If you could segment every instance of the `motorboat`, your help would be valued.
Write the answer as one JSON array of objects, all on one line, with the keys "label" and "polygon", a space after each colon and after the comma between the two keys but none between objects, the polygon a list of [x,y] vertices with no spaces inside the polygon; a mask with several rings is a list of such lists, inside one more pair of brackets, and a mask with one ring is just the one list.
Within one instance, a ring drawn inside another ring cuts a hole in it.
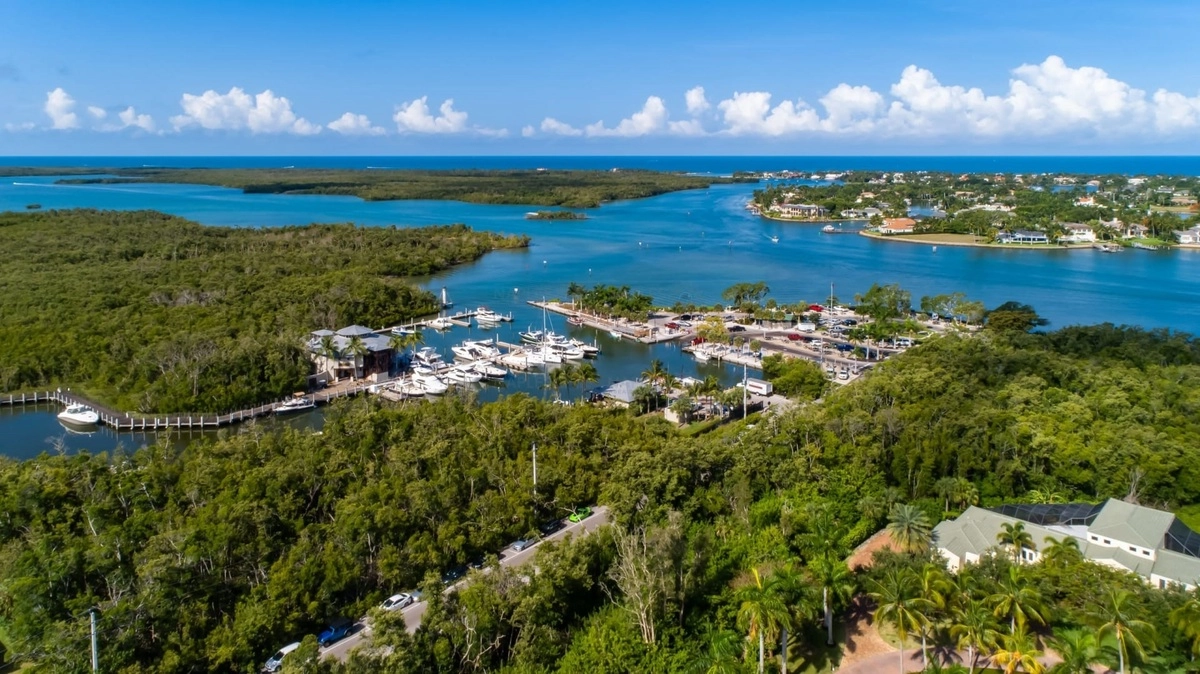
[{"label": "motorboat", "polygon": [[427,395],[440,395],[446,393],[449,387],[441,378],[435,375],[418,375],[413,375],[413,382],[422,388]]},{"label": "motorboat", "polygon": [[428,327],[438,330],[445,330],[450,328],[454,325],[447,317],[440,316],[428,322]]},{"label": "motorboat", "polygon": [[823,227],[821,231],[824,233],[833,233],[837,230],[835,228],[832,224],[828,224]]},{"label": "motorboat", "polygon": [[569,345],[582,351],[585,357],[593,358],[599,355],[600,350],[597,346],[580,341],[581,340],[573,339],[568,342]]},{"label": "motorboat", "polygon": [[428,376],[436,374],[436,369],[428,365],[416,363],[410,367],[411,373]]},{"label": "motorboat", "polygon": [[479,307],[474,314],[478,323],[485,323],[496,324],[502,321],[502,316],[499,314],[485,307]]},{"label": "motorboat", "polygon": [[419,397],[425,395],[426,391],[425,388],[416,383],[413,379],[407,378],[395,381],[392,385],[392,389],[406,397]]},{"label": "motorboat", "polygon": [[531,344],[539,344],[543,341],[544,333],[543,331],[530,329],[530,330],[519,332],[519,336],[523,342]]},{"label": "motorboat", "polygon": [[456,360],[469,361],[473,361],[481,358],[481,354],[472,346],[464,344],[450,347]]},{"label": "motorboat", "polygon": [[497,366],[486,362],[478,361],[471,365],[472,369],[486,379],[495,380],[503,380],[509,372],[503,368]]},{"label": "motorboat", "polygon": [[432,347],[423,347],[413,354],[413,362],[437,368],[443,364],[442,356]]},{"label": "motorboat", "polygon": [[479,354],[480,358],[494,358],[500,356],[501,352],[492,342],[482,341],[465,341],[462,345],[470,347]]},{"label": "motorboat", "polygon": [[700,362],[707,362],[711,359],[711,355],[708,351],[698,348],[693,351],[693,355],[696,360]]},{"label": "motorboat", "polygon": [[538,367],[543,367],[547,362],[540,353],[530,351],[526,351],[524,356],[527,368]]},{"label": "motorboat", "polygon": [[552,342],[545,345],[551,351],[566,360],[582,360],[585,355],[583,350],[564,343]]},{"label": "motorboat", "polygon": [[280,414],[303,411],[311,409],[315,407],[315,403],[312,399],[302,395],[298,395],[286,400],[275,407],[274,412]]},{"label": "motorboat", "polygon": [[542,361],[547,364],[561,364],[563,361],[563,356],[552,350],[548,346],[544,346],[540,354]]},{"label": "motorboat", "polygon": [[482,380],[482,375],[468,367],[453,367],[445,373],[445,377],[452,382],[460,384],[467,384],[476,383]]},{"label": "motorboat", "polygon": [[610,336],[614,338],[619,340],[623,338],[624,334],[614,329],[609,331]]},{"label": "motorboat", "polygon": [[411,326],[396,326],[391,329],[391,334],[398,336],[407,336],[419,333],[415,326],[409,325]]},{"label": "motorboat", "polygon": [[576,314],[573,314],[567,318],[567,323],[571,325],[578,326],[582,326],[585,324],[583,318]]},{"label": "motorboat", "polygon": [[58,419],[63,422],[82,426],[96,425],[99,421],[99,415],[97,411],[85,405],[77,403],[68,405],[66,409],[57,415]]}]

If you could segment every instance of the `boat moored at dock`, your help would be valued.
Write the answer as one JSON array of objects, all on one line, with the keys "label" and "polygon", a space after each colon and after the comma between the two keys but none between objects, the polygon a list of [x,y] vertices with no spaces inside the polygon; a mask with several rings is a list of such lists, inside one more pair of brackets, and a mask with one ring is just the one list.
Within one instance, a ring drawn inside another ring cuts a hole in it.
[{"label": "boat moored at dock", "polygon": [[89,426],[96,425],[100,419],[98,412],[90,407],[80,404],[71,404],[66,407],[66,409],[57,415],[59,421],[77,426]]}]

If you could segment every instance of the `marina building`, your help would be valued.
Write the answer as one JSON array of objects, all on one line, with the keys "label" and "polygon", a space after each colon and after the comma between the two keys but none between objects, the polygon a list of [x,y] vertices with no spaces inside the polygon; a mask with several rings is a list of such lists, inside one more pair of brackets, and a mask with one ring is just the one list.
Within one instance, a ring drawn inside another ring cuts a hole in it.
[{"label": "marina building", "polygon": [[387,379],[395,354],[390,338],[362,325],[351,325],[335,331],[319,329],[309,334],[308,348],[320,377],[333,382],[348,377],[353,378],[380,380]]},{"label": "marina building", "polygon": [[941,522],[933,530],[934,544],[947,561],[950,569],[957,570],[966,564],[977,563],[985,554],[994,553],[1013,555],[1000,545],[998,538],[1005,526],[1021,522],[1031,537],[1032,546],[1022,548],[1018,556],[1022,563],[1034,563],[1040,560],[1045,546],[1071,537],[1075,539],[1083,556],[1095,563],[1138,574],[1155,587],[1165,588],[1169,585],[1179,585],[1191,591],[1200,583],[1200,536],[1171,513],[1112,499],[1100,504],[1028,504],[1006,505],[991,509],[971,507],[956,519]]}]

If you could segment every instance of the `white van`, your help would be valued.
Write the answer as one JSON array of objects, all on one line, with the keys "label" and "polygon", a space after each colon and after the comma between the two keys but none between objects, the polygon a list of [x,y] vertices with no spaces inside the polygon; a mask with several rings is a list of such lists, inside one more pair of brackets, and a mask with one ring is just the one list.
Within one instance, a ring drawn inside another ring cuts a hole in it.
[{"label": "white van", "polygon": [[749,393],[766,396],[773,394],[773,386],[771,382],[754,378],[747,378],[745,382],[746,389]]},{"label": "white van", "polygon": [[271,673],[280,671],[284,657],[299,648],[301,644],[297,641],[283,647],[268,660],[263,667],[263,671]]},{"label": "white van", "polygon": [[797,325],[797,329],[801,332],[814,332],[816,329],[816,324],[809,322],[801,322]]}]

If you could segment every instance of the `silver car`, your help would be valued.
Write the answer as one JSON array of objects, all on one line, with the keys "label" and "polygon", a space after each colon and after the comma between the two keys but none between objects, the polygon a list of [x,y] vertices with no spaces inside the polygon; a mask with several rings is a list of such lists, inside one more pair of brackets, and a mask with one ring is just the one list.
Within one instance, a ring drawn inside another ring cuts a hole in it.
[{"label": "silver car", "polygon": [[406,607],[413,603],[413,597],[407,593],[400,593],[391,596],[383,602],[379,607],[386,611],[392,611],[401,609]]}]

